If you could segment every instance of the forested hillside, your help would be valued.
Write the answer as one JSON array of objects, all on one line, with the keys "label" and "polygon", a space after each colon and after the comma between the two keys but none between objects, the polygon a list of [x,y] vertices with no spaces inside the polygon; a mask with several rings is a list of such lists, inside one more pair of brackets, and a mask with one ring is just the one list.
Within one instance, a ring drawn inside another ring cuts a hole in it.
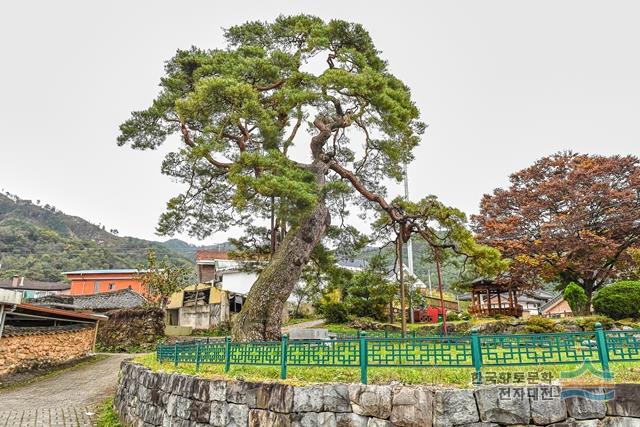
[{"label": "forested hillside", "polygon": [[130,237],[119,237],[116,230],[107,231],[105,227],[93,224],[79,217],[68,215],[49,205],[40,206],[38,202],[23,200],[11,195],[0,194],[0,278],[8,278],[15,274],[38,280],[63,280],[61,272],[78,269],[99,268],[118,268],[137,267],[144,263],[149,249],[154,249],[160,257],[166,257],[177,264],[192,264],[196,247],[176,239],[166,243],[156,242]]}]

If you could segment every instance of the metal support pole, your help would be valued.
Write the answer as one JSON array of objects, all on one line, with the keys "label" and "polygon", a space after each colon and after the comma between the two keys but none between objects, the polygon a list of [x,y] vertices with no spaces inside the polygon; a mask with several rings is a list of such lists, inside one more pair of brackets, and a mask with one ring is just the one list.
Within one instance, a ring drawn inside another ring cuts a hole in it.
[{"label": "metal support pole", "polygon": [[4,307],[4,304],[0,304],[0,339],[2,338],[3,328],[4,330],[5,319],[6,315]]},{"label": "metal support pole", "polygon": [[474,384],[478,385],[482,383],[481,373],[482,361],[481,345],[479,336],[478,331],[474,329],[471,334],[471,339],[472,361],[475,372]]},{"label": "metal support pole", "polygon": [[365,331],[361,331],[359,335],[359,352],[361,380],[361,384],[367,384],[367,376],[368,354],[366,336],[367,335]]},{"label": "metal support pole", "polygon": [[287,357],[288,341],[288,337],[287,333],[282,335],[281,346],[281,379],[286,379],[287,373]]},{"label": "metal support pole", "polygon": [[230,368],[231,356],[231,338],[229,337],[225,337],[225,363],[224,372],[228,372]]},{"label": "metal support pole", "polygon": [[598,353],[602,368],[603,374],[603,379],[608,380],[612,379],[612,377],[609,366],[609,358],[608,347],[606,341],[606,337],[601,323],[596,321],[595,326],[595,334]]},{"label": "metal support pole", "polygon": [[199,372],[200,366],[200,352],[201,348],[200,341],[196,341],[196,353],[195,368],[196,372]]}]

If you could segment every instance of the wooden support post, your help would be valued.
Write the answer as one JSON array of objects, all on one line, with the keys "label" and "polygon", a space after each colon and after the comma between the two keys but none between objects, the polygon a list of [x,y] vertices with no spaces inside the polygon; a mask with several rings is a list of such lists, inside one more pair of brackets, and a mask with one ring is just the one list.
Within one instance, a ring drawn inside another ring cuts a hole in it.
[{"label": "wooden support post", "polygon": [[93,341],[92,348],[92,352],[95,353],[96,351],[97,338],[99,321],[96,321],[95,324]]}]

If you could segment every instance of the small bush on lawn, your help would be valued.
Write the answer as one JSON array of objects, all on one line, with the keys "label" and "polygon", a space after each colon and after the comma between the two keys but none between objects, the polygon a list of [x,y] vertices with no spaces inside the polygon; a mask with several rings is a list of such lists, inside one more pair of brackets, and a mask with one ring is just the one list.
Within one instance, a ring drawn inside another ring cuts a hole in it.
[{"label": "small bush on lawn", "polygon": [[607,316],[616,320],[627,318],[636,318],[640,317],[640,281],[622,281],[607,286],[599,291],[593,299],[593,305],[596,312]]},{"label": "small bush on lawn", "polygon": [[579,315],[587,313],[589,308],[588,302],[588,298],[583,288],[575,283],[572,282],[568,284],[564,290],[563,296],[569,305],[574,315]]},{"label": "small bush on lawn", "polygon": [[532,316],[526,320],[525,326],[525,330],[529,333],[550,333],[559,331],[556,324],[552,319],[546,318],[539,316]]},{"label": "small bush on lawn", "polygon": [[328,301],[323,304],[320,308],[320,312],[328,323],[338,323],[336,324],[346,323],[349,319],[349,313],[347,307],[344,303],[340,302]]},{"label": "small bush on lawn", "polygon": [[594,316],[589,316],[576,319],[577,324],[585,331],[591,331],[595,330],[595,324],[600,322],[605,330],[611,329],[615,326],[614,321],[610,318],[605,316],[599,315]]}]

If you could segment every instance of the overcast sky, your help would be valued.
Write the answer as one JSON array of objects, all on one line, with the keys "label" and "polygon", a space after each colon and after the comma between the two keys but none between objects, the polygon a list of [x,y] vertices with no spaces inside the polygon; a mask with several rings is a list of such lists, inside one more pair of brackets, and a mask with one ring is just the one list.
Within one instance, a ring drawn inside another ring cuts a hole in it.
[{"label": "overcast sky", "polygon": [[[428,128],[409,170],[412,197],[433,194],[468,213],[476,212],[482,195],[508,183],[508,175],[542,156],[566,149],[587,153],[640,155],[640,24],[640,3],[635,1],[370,1],[100,1],[2,1],[0,14],[0,187],[21,197],[53,204],[59,209],[132,236],[155,239],[154,228],[167,200],[181,189],[160,173],[161,152],[140,152],[115,145],[119,125],[134,110],[146,107],[157,93],[164,62],[178,49],[194,45],[204,48],[222,47],[222,29],[249,20],[269,20],[280,14],[311,13],[327,19],[338,18],[363,23],[395,74],[409,86]],[[217,235],[203,243],[219,242],[227,236]]]}]

